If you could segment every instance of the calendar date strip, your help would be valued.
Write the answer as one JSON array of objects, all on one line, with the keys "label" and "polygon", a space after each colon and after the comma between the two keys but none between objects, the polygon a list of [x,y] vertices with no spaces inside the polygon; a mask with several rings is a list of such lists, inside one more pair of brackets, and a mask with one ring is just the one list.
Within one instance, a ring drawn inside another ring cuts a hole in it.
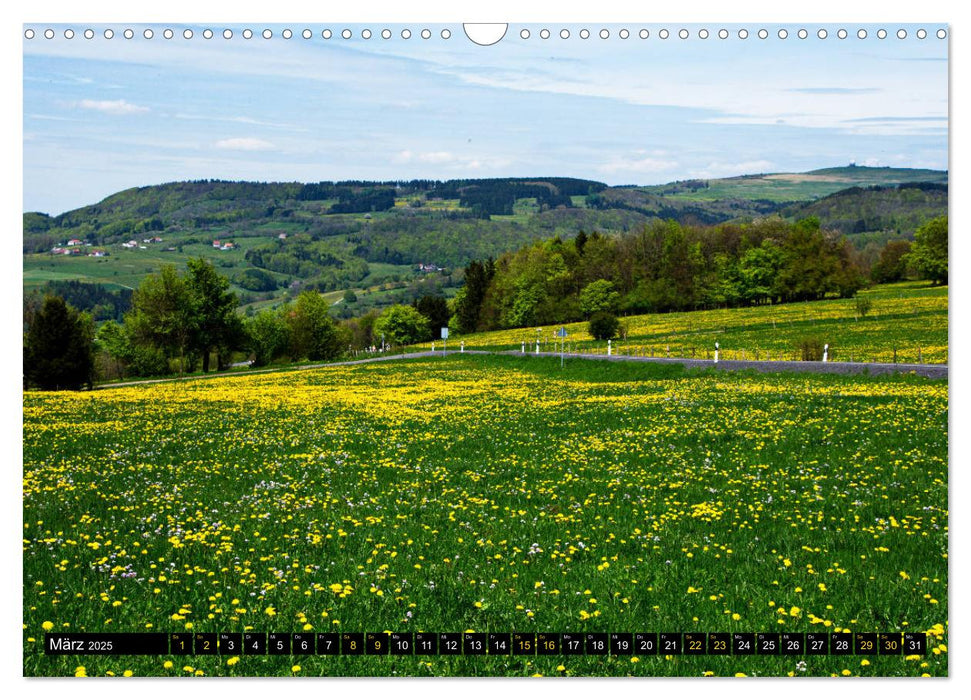
[{"label": "calendar date strip", "polygon": [[388,656],[560,656],[583,655],[644,656],[659,655],[762,656],[861,655],[867,656],[924,655],[928,652],[925,633],[816,633],[769,632],[765,633],[682,632],[638,633],[528,633],[428,632],[404,633],[386,632],[294,633],[249,631],[216,633],[45,633],[44,648],[46,655],[127,655],[244,656],[249,655]]}]

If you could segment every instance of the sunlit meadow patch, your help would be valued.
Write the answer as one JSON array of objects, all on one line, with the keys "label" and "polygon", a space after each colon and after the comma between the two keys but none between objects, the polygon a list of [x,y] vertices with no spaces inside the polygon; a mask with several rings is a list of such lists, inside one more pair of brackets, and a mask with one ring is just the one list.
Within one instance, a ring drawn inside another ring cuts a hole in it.
[{"label": "sunlit meadow patch", "polygon": [[[24,394],[24,672],[28,675],[201,675],[393,675],[841,675],[947,674],[947,383],[923,379],[682,372],[679,368],[569,361],[563,371],[555,359],[455,356],[211,380],[174,382],[82,393]],[[927,657],[803,657],[549,657],[46,657],[41,649],[44,631],[470,631],[929,631]]]},{"label": "sunlit meadow patch", "polygon": [[[718,341],[722,360],[800,360],[800,344],[810,337],[830,346],[829,359],[856,362],[948,363],[948,289],[917,281],[877,286],[859,293],[860,298],[870,299],[871,307],[865,316],[859,316],[856,299],[828,299],[823,301],[621,317],[622,327],[611,348],[613,354],[660,357],[710,358]],[[452,348],[462,341],[468,349],[535,351],[538,338],[541,351],[559,351],[560,345],[556,335],[559,325],[536,328],[521,328],[473,334],[450,340]],[[586,323],[571,323],[565,325],[568,333],[565,349],[579,353],[606,354],[606,342],[592,340]],[[430,350],[432,343],[424,343],[412,349]]]}]

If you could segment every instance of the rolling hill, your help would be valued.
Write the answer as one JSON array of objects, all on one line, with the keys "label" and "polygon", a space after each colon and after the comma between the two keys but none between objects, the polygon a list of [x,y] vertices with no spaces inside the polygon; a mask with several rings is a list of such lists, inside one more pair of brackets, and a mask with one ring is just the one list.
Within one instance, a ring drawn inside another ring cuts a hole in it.
[{"label": "rolling hill", "polygon": [[774,202],[800,202],[820,198],[851,187],[887,186],[918,182],[948,184],[948,172],[938,170],[860,166],[852,165],[814,170],[804,173],[787,173],[755,174],[719,179],[694,179],[638,189],[670,199],[703,202],[738,199],[747,200],[764,200]]},{"label": "rolling hill", "polygon": [[313,287],[328,293],[339,304],[343,290],[355,289],[360,301],[334,310],[343,314],[400,300],[406,289],[417,287],[452,294],[462,281],[451,274],[472,259],[494,257],[539,239],[575,236],[580,230],[610,234],[640,227],[654,219],[673,219],[688,225],[709,225],[776,215],[794,218],[817,215],[824,224],[860,241],[911,234],[920,222],[947,211],[947,171],[848,166],[801,173],[760,174],[714,180],[689,180],[651,187],[610,187],[598,181],[554,177],[366,182],[269,183],[204,180],[134,188],[111,195],[100,202],[55,216],[30,211],[23,215],[24,288],[37,290],[52,281],[78,280],[117,289],[137,287],[143,277],[168,262],[183,268],[188,257],[208,257],[231,279],[245,306],[276,304],[295,289]]}]

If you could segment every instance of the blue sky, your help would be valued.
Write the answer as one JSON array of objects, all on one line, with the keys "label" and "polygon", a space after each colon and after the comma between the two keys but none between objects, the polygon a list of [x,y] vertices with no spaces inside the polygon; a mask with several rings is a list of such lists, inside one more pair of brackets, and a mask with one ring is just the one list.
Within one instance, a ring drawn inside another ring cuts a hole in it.
[{"label": "blue sky", "polygon": [[[948,165],[948,41],[936,38],[937,25],[891,25],[908,31],[907,39],[877,38],[875,25],[704,25],[711,33],[706,40],[696,36],[702,25],[688,25],[689,39],[660,38],[661,25],[628,25],[630,38],[618,37],[622,25],[591,25],[590,39],[577,36],[584,25],[555,25],[550,39],[539,38],[543,25],[513,25],[499,44],[482,48],[467,40],[460,25],[411,25],[412,39],[399,38],[404,25],[333,25],[334,38],[320,38],[325,25],[307,25],[315,36],[281,38],[285,25],[261,25],[274,31],[271,39],[240,37],[243,27],[230,25],[234,38],[202,38],[203,27],[192,25],[193,39],[181,38],[186,25],[152,25],[154,39],[143,39],[144,25],[132,25],[136,38],[125,40],[119,24],[111,41],[100,36],[106,25],[94,25],[96,38],[62,37],[67,25],[54,25],[56,38],[24,40],[24,210],[57,213],[91,203],[129,187],[200,178],[303,181],[556,175],[589,178],[613,184],[654,184],[678,179],[806,170],[849,163],[946,169]],[[433,30],[429,40],[418,37],[420,26]],[[166,26],[175,29],[174,39],[161,37]],[[715,32],[725,26],[730,38],[719,40]],[[378,34],[386,26],[394,33],[387,41]],[[919,26],[928,29],[927,39],[915,37]],[[353,34],[348,41],[338,35],[346,26]],[[841,26],[850,32],[845,40],[835,36]],[[755,34],[763,26],[770,34],[764,41]],[[557,33],[565,26],[572,36],[561,40]],[[806,40],[796,36],[802,26],[810,30]],[[596,34],[605,26],[611,33],[606,40]],[[750,32],[746,40],[736,35],[743,26]]]}]

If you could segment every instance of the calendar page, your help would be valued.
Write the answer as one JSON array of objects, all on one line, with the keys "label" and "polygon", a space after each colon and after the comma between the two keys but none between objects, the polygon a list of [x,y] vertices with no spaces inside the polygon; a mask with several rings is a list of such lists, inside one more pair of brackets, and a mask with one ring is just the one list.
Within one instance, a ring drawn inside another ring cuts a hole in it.
[{"label": "calendar page", "polygon": [[949,26],[945,23],[289,23],[23,24],[23,463],[23,675],[30,677],[916,677],[948,675],[948,362]]}]

